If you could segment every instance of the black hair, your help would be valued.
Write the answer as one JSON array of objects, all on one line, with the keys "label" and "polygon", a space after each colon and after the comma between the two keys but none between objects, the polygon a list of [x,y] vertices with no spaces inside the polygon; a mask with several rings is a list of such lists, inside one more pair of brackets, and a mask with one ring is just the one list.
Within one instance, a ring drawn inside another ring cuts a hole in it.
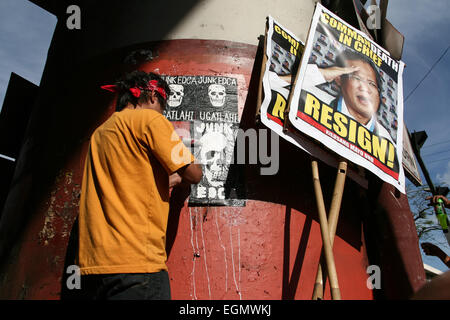
[{"label": "black hair", "polygon": [[[138,98],[131,94],[129,89],[134,87],[139,88],[146,88],[149,81],[153,80],[157,80],[157,86],[163,88],[166,93],[167,98],[170,94],[170,89],[166,81],[157,74],[153,73],[147,73],[143,71],[137,70],[126,74],[120,79],[115,83],[119,91],[116,106],[116,111],[120,111],[124,109],[130,103],[134,106],[148,101],[150,92],[146,90],[142,90],[140,97]],[[163,109],[167,108],[166,107],[166,99],[163,98],[159,92],[155,91],[157,98]]]},{"label": "black hair", "polygon": [[369,65],[373,70],[375,74],[376,80],[377,85],[379,89],[379,94],[381,97],[382,82],[378,71],[377,70],[375,65],[372,60],[371,60],[366,56],[358,52],[349,49],[345,49],[337,56],[335,62],[335,66],[342,67],[346,67],[348,66],[347,62],[348,60],[355,61],[361,61]]}]

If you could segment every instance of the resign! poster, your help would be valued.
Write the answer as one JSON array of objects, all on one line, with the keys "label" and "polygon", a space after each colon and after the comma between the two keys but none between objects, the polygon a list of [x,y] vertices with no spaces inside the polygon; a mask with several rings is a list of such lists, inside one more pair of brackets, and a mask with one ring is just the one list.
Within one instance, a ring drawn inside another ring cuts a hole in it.
[{"label": "resign! poster", "polygon": [[289,106],[289,121],[293,128],[317,140],[336,153],[352,162],[369,170],[404,193],[405,183],[402,161],[403,136],[403,99],[402,76],[405,63],[392,59],[388,52],[370,39],[365,34],[354,28],[319,4],[317,4]]}]

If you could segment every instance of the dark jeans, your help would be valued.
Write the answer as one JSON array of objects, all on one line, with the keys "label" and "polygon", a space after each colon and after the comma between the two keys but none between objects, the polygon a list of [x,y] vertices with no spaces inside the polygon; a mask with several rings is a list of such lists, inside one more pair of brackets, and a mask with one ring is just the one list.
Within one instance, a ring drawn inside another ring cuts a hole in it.
[{"label": "dark jeans", "polygon": [[113,274],[91,275],[81,276],[81,282],[82,298],[93,300],[170,300],[171,296],[169,279],[167,271],[163,270],[155,273],[135,273]]}]

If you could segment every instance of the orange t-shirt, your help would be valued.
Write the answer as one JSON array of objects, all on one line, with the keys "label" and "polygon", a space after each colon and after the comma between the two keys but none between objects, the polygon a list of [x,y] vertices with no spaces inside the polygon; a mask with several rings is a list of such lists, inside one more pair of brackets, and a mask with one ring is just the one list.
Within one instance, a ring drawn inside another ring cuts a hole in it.
[{"label": "orange t-shirt", "polygon": [[114,113],[106,122],[96,129],[91,138],[85,165],[81,191],[79,221],[79,241],[78,264],[82,274],[129,273],[147,273],[167,270],[166,261],[165,240],[169,208],[169,175],[194,160],[193,154],[182,144],[171,123],[161,114],[151,109],[124,109],[123,111]]}]

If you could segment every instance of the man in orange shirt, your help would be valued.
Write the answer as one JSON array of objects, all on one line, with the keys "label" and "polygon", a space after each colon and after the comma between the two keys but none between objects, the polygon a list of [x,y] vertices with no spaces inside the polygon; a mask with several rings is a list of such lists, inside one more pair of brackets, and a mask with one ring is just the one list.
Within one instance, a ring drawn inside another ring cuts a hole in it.
[{"label": "man in orange shirt", "polygon": [[171,299],[166,262],[167,258],[165,245],[169,206],[169,188],[181,183],[198,183],[202,176],[201,165],[194,163],[194,156],[183,144],[169,121],[162,115],[170,90],[166,82],[156,74],[134,71],[114,85],[103,86],[102,88],[117,93],[117,111],[92,134],[86,159],[80,199],[78,263],[82,277],[82,288],[85,299]]}]

